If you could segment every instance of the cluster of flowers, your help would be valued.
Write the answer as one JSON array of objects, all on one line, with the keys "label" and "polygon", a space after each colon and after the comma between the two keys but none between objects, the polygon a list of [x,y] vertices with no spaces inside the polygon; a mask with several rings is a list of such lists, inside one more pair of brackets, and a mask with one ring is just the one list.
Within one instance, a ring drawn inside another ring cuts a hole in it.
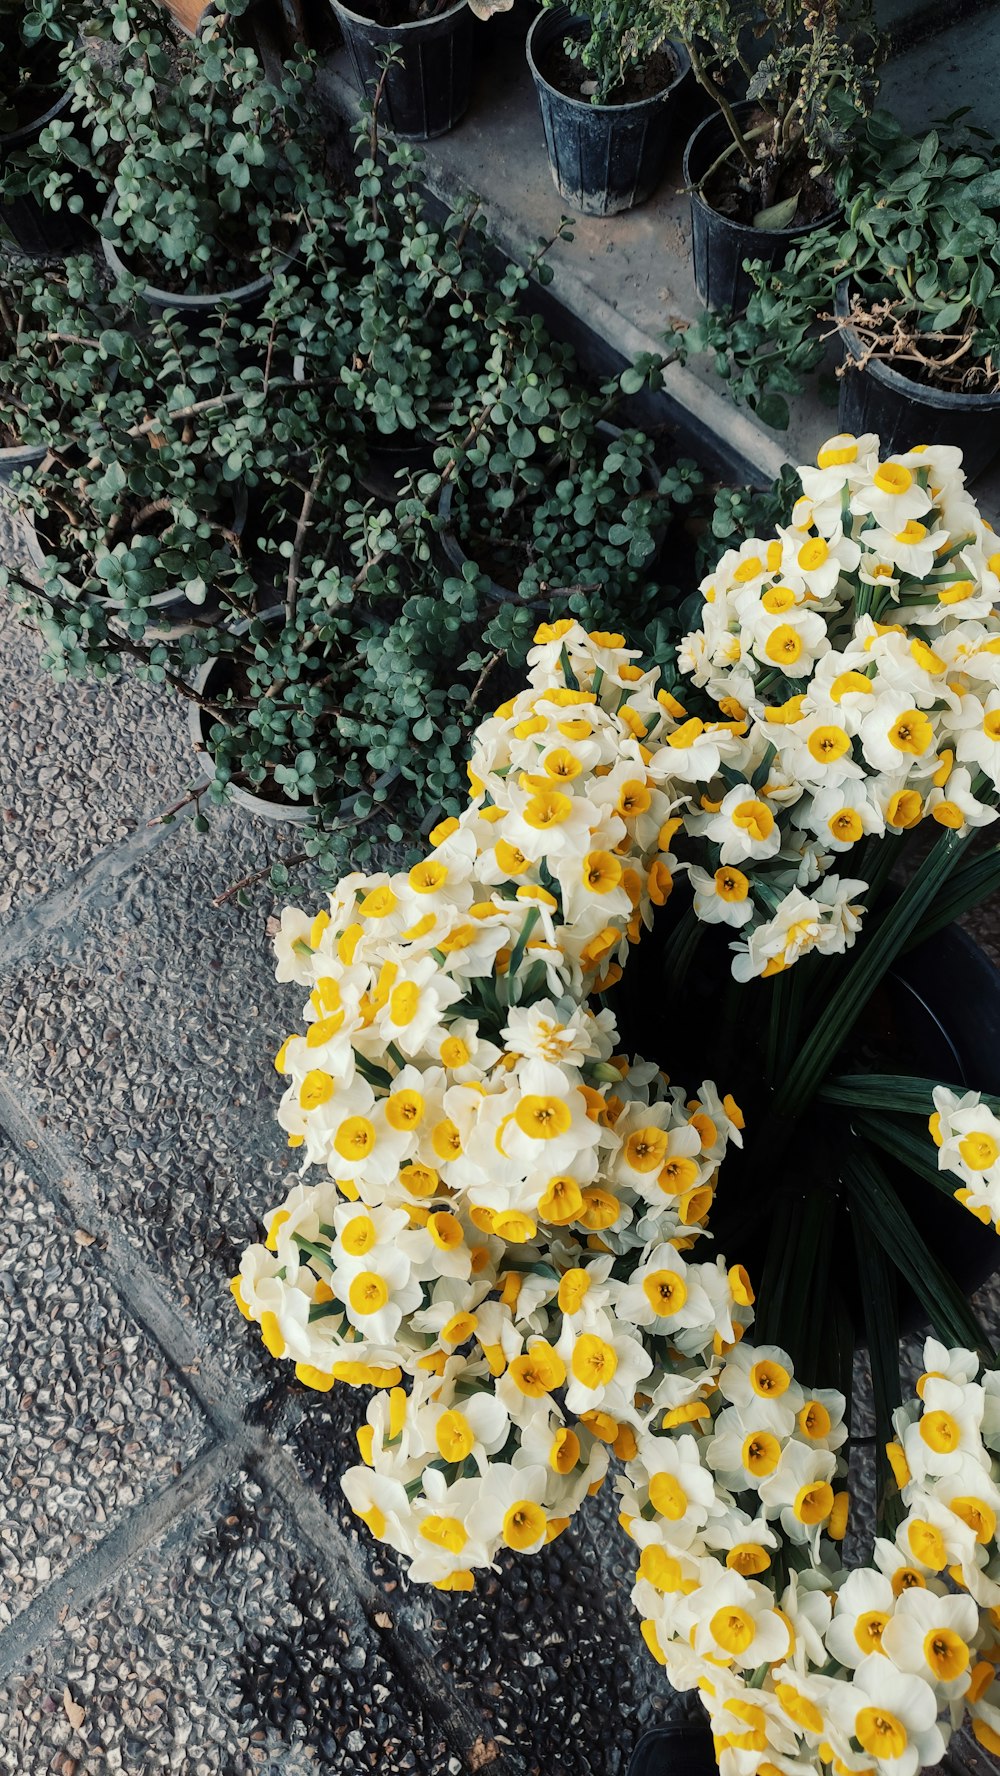
[{"label": "cluster of flowers", "polygon": [[929,1120],[929,1130],[938,1150],[938,1168],[960,1179],[960,1186],[954,1194],[985,1226],[992,1224],[1000,1234],[1000,1118],[977,1091],[969,1091],[960,1095],[943,1086],[935,1086],[933,1093],[934,1110]]},{"label": "cluster of flowers", "polygon": [[[774,973],[812,946],[843,949],[853,938],[857,884],[826,874],[801,920],[786,912],[779,947],[759,936],[830,861],[789,817],[817,793],[784,773],[773,740],[810,715],[769,723],[762,704],[722,702],[718,722],[692,718],[615,635],[588,634],[569,620],[538,631],[528,687],[481,726],[473,749],[468,810],[431,833],[431,852],[407,872],[345,878],[317,917],[287,910],[277,942],[278,975],[308,992],[304,1031],[284,1041],[275,1062],[286,1084],[278,1119],[303,1159],[303,1179],[266,1218],[267,1242],[245,1252],[232,1292],[271,1350],[313,1388],[369,1384],[376,1390],[357,1438],[363,1460],[343,1478],[350,1504],[372,1531],[410,1559],[413,1578],[466,1590],[504,1547],[531,1553],[560,1533],[605,1478],[611,1452],[624,1463],[621,1522],[640,1550],[635,1596],[646,1642],[677,1688],[699,1687],[710,1713],[724,1776],[818,1769],[907,1776],[938,1759],[966,1707],[982,1745],[1000,1751],[998,1511],[999,1387],[970,1354],[928,1343],[919,1397],[900,1414],[891,1456],[906,1514],[894,1541],[878,1541],[874,1567],[845,1572],[839,1552],[848,1519],[842,1397],[801,1387],[783,1350],[750,1345],[753,1293],[743,1267],[698,1257],[721,1163],[743,1128],[739,1107],[708,1082],[691,1098],[646,1061],[620,1053],[614,1016],[587,1003],[614,982],[680,869],[689,869],[698,899],[752,907],[736,973]],[[962,1103],[940,1105],[942,1152],[969,1163]],[[934,696],[912,712],[936,724],[966,693],[944,667]],[[884,676],[875,622],[858,674],[869,685]],[[853,716],[845,757],[868,744]],[[942,806],[918,782],[919,814]],[[847,613],[849,631],[871,616]]]},{"label": "cluster of flowers", "polygon": [[[739,979],[778,972],[809,949],[841,946],[840,921],[854,927],[866,881],[837,874],[866,839],[900,834],[926,818],[957,832],[994,821],[993,793],[1000,785],[1000,545],[965,488],[960,450],[923,446],[880,463],[877,437],[840,435],[823,445],[815,469],[801,469],[802,493],[787,524],[770,540],[751,538],[727,553],[703,584],[703,625],[683,642],[679,665],[740,727],[740,742],[722,761],[740,780],[702,797],[702,813],[684,819],[712,848],[712,865],[691,868],[697,916],[739,927],[745,946],[733,965]],[[755,785],[756,804],[747,804],[746,782]]]}]

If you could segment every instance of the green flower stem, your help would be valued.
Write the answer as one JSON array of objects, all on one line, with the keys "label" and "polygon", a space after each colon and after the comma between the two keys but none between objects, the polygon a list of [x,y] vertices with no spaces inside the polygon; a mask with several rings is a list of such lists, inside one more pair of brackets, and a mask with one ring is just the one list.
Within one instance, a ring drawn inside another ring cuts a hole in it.
[{"label": "green flower stem", "polygon": [[964,833],[947,832],[942,836],[864,947],[833,994],[821,1022],[813,1028],[775,1094],[774,1113],[785,1119],[800,1115],[816,1093],[837,1052],[879,984],[892,965],[973,837],[971,828]]}]

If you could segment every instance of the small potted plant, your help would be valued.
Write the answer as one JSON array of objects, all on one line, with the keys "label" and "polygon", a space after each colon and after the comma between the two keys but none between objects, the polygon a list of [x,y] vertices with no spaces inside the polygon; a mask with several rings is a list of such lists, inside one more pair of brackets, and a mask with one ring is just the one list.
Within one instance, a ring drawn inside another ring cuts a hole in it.
[{"label": "small potted plant", "polygon": [[60,256],[85,248],[93,239],[93,227],[84,215],[79,183],[58,194],[56,204],[47,203],[40,194],[45,169],[26,155],[50,124],[67,116],[71,103],[70,83],[60,66],[60,52],[78,33],[86,12],[85,0],[4,0],[0,8],[0,53],[4,73],[0,77],[0,216],[21,251],[32,256]]},{"label": "small potted plant", "polygon": [[346,44],[359,90],[370,101],[378,100],[384,121],[395,137],[426,141],[449,131],[462,119],[470,102],[474,65],[475,19],[485,20],[510,9],[515,0],[355,0],[350,7],[341,0],[329,0]]},{"label": "small potted plant", "polygon": [[684,155],[684,181],[690,191],[694,274],[698,294],[711,308],[741,313],[752,287],[743,266],[747,258],[771,263],[784,256],[790,243],[830,218],[836,207],[832,174],[843,154],[855,118],[870,100],[876,39],[869,0],[838,0],[818,8],[806,0],[766,0],[751,28],[745,7],[731,0],[668,0],[665,10],[668,27],[686,46],[696,80],[712,102],[712,111],[691,136]]},{"label": "small potted plant", "polygon": [[575,209],[587,215],[607,216],[629,209],[649,197],[660,181],[679,113],[678,89],[690,66],[687,50],[677,41],[663,9],[645,0],[619,11],[593,0],[573,7],[548,4],[537,17],[528,35],[527,56],[537,92],[553,180],[560,195]]},{"label": "small potted plant", "polygon": [[0,292],[0,482],[7,483],[36,464],[67,434],[74,413],[84,406],[98,411],[117,374],[119,352],[129,349],[123,336],[114,331],[114,315],[100,300],[88,261],[81,259],[73,273],[73,296],[65,273],[52,269],[40,277],[12,264],[7,267]]},{"label": "small potted plant", "polygon": [[[310,156],[313,143],[302,103],[309,63],[283,63],[278,88],[266,79],[259,55],[234,43],[231,27],[190,39],[177,29],[137,29],[131,0],[117,0],[106,15],[103,31],[123,38],[118,56],[109,61],[101,44],[84,44],[64,63],[73,80],[74,110],[82,115],[78,132],[58,124],[43,132],[38,152],[48,155],[62,148],[67,161],[86,168],[104,196],[100,231],[108,264],[127,297],[139,297],[153,312],[179,311],[194,325],[213,320],[223,302],[248,316],[260,311],[276,271],[288,265],[295,252],[309,211],[322,220],[334,202],[324,180],[315,177]],[[50,173],[46,189],[51,195],[71,176],[66,170]],[[232,27],[243,8],[235,5],[223,15]]]},{"label": "small potted plant", "polygon": [[732,387],[772,425],[788,424],[787,399],[824,359],[828,334],[839,331],[845,349],[840,374],[840,423],[845,433],[880,433],[888,449],[913,436],[962,448],[968,475],[979,473],[996,451],[1000,408],[1000,187],[996,177],[997,145],[958,121],[914,139],[889,114],[878,110],[869,119],[854,162],[840,171],[837,182],[848,216],[847,227],[822,229],[773,269],[760,268],[745,318],[734,326],[707,320],[697,342],[719,353]]}]

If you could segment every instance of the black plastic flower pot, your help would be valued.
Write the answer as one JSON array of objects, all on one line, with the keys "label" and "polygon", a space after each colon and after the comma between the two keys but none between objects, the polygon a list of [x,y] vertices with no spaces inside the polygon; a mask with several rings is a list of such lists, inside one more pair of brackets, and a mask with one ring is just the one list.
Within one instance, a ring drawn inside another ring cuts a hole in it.
[{"label": "black plastic flower pot", "polygon": [[[866,1006],[832,1071],[912,1074],[960,1089],[1000,1094],[1000,972],[971,936],[954,923],[899,958]],[[702,941],[698,992],[691,995],[682,1034],[666,1030],[648,993],[649,972],[627,972],[610,999],[627,1049],[654,1055],[666,1073],[685,1079],[721,1078],[746,1113],[748,1130],[760,1127],[767,1110],[762,1032],[757,1017],[770,982],[741,984],[735,996],[744,1013],[727,1031],[726,997],[733,991],[726,943]],[[803,1168],[797,1148],[763,1173],[753,1158],[735,1151],[727,1155],[710,1221],[718,1252],[746,1265],[756,1285],[764,1276],[773,1223],[811,1186],[831,1147],[856,1141],[849,1109],[813,1102],[801,1127],[807,1132],[813,1170]],[[880,1151],[879,1161],[892,1179],[918,1233],[968,1296],[996,1272],[1000,1251],[995,1235],[961,1204]],[[861,1283],[854,1263],[850,1216],[842,1203],[837,1212],[836,1245],[845,1255],[839,1287],[859,1344],[866,1339]],[[926,1324],[926,1316],[911,1287],[899,1280],[900,1330],[912,1332]],[[670,920],[659,940],[656,925],[649,939],[648,971],[658,966],[658,943],[669,941]],[[926,1123],[913,1118],[914,1129],[927,1135],[928,1151],[933,1153]]]},{"label": "black plastic flower pot", "polygon": [[[439,536],[442,551],[450,567],[459,575],[473,558],[469,556],[453,522],[454,496],[454,482],[449,480],[441,489],[438,502]],[[490,577],[486,594],[493,602],[527,604],[531,608],[541,609],[551,604],[551,596],[546,593],[528,601],[521,598],[517,589],[498,582]],[[660,476],[652,459],[647,457],[643,477],[643,484],[647,491],[654,492],[659,489]],[[595,432],[609,443],[621,436],[621,429],[606,421],[599,421]],[[666,533],[665,527],[655,533],[657,548],[648,565],[651,570],[665,539]]]},{"label": "black plastic flower pot", "polygon": [[[60,258],[86,250],[94,243],[95,231],[87,215],[71,213],[64,205],[57,210],[46,205],[30,193],[8,197],[0,206],[0,218],[22,252],[31,257]],[[73,93],[65,91],[44,114],[8,134],[0,135],[0,170],[14,154],[37,143],[46,125],[63,117],[69,110]],[[96,200],[96,188],[79,173],[74,176],[73,190],[87,203]]]},{"label": "black plastic flower pot", "polygon": [[[683,162],[683,177],[690,194],[693,267],[697,293],[708,308],[742,314],[755,288],[743,265],[746,260],[760,260],[769,268],[781,262],[795,243],[835,219],[835,208],[809,222],[778,229],[759,229],[731,218],[714,209],[698,187],[732,139],[726,120],[716,111],[696,128],[686,146]],[[733,108],[738,121],[746,122],[755,107],[744,101]]]},{"label": "black plastic flower pot", "polygon": [[[229,783],[226,798],[245,810],[273,823],[301,826],[318,823],[320,816],[327,831],[335,825],[349,825],[354,817],[356,803],[362,795],[386,789],[401,775],[398,765],[379,775],[367,790],[354,790],[342,798],[320,805],[258,795],[237,784]],[[214,719],[210,711],[192,700],[188,705],[188,727],[190,739],[208,777],[215,777],[215,765],[208,738]],[[231,664],[224,656],[204,662],[192,682],[192,688],[206,703],[224,691]],[[279,628],[285,619],[284,605],[277,604],[259,613],[260,619]],[[231,625],[234,636],[245,635],[250,625],[246,618]]]},{"label": "black plastic flower pot", "polygon": [[689,69],[689,59],[681,44],[668,44],[676,68],[673,82],[654,96],[621,105],[596,105],[563,92],[549,82],[540,68],[548,49],[568,36],[584,36],[588,23],[567,7],[555,7],[539,13],[528,35],[526,53],[535,84],[553,179],[561,198],[585,215],[606,216],[621,213],[647,200],[662,177],[670,144],[678,129],[678,90]]},{"label": "black plastic flower pot", "polygon": [[883,455],[909,450],[917,443],[953,445],[962,449],[965,474],[971,480],[988,466],[1000,446],[1000,390],[992,393],[965,393],[918,383],[888,363],[874,357],[866,357],[861,340],[846,319],[850,312],[849,288],[845,280],[837,289],[836,306],[844,352],[839,398],[839,427],[854,434],[877,433]]},{"label": "black plastic flower pot", "polygon": [[329,1],[341,29],[360,92],[371,99],[382,75],[384,55],[391,47],[401,59],[388,68],[380,108],[381,119],[392,134],[403,139],[428,140],[450,131],[464,115],[470,102],[474,62],[474,16],[465,0],[458,0],[445,13],[399,25],[384,26],[335,0]]},{"label": "black plastic flower pot", "polygon": [[[262,309],[273,286],[275,275],[289,266],[297,256],[305,230],[300,230],[287,250],[275,255],[270,267],[258,277],[242,285],[228,289],[200,294],[177,293],[151,284],[143,284],[139,291],[140,300],[156,315],[172,312],[180,316],[193,334],[217,322],[222,307],[235,311],[251,321]],[[125,257],[112,242],[102,236],[102,246],[107,264],[115,278],[138,275]],[[104,209],[104,219],[109,219],[116,207],[113,196]]]}]

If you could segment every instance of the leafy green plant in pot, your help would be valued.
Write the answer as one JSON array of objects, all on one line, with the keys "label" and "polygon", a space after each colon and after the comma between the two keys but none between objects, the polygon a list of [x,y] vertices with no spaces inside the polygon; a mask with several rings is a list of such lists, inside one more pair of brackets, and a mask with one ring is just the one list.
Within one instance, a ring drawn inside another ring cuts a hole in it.
[{"label": "leafy green plant in pot", "polygon": [[829,333],[839,330],[845,348],[840,377],[840,423],[850,433],[879,432],[891,448],[911,437],[960,447],[970,476],[980,472],[997,448],[997,416],[1000,411],[1000,190],[997,143],[957,120],[915,139],[890,114],[877,110],[869,120],[854,163],[837,174],[847,216],[843,226],[821,230],[776,268],[755,270],[756,288],[744,319],[733,326],[707,320],[692,345],[713,349],[734,393],[748,401],[770,425],[788,424],[787,398],[823,360]]},{"label": "leafy green plant in pot", "polygon": [[330,0],[331,9],[342,32],[359,92],[370,100],[378,95],[387,127],[400,139],[428,140],[448,132],[463,118],[471,97],[475,60],[475,22],[509,10],[514,0],[354,0],[350,7],[341,0]]},{"label": "leafy green plant in pot", "polygon": [[527,269],[510,264],[499,278],[485,263],[477,203],[435,222],[420,184],[421,164],[418,151],[381,133],[377,108],[370,107],[358,128],[357,185],[344,201],[345,267],[339,277],[337,310],[329,309],[333,353],[341,358],[334,424],[340,426],[346,414],[364,432],[365,460],[359,474],[363,488],[387,500],[402,491],[398,477],[432,469],[437,450],[449,452],[481,412],[484,396],[501,387],[522,329],[519,311],[532,272],[545,281],[544,245]]},{"label": "leafy green plant in pot", "polygon": [[744,308],[752,287],[743,266],[748,258],[769,263],[783,256],[791,241],[828,219],[836,207],[832,175],[846,148],[855,119],[871,102],[876,35],[869,0],[838,0],[816,7],[808,0],[766,0],[748,23],[747,8],[729,0],[667,0],[665,15],[669,29],[687,47],[695,77],[712,102],[713,112],[693,133],[684,155],[684,179],[690,190],[694,270],[697,292],[710,307],[737,313]]},{"label": "leafy green plant in pot", "polygon": [[[131,0],[114,0],[103,30],[121,41],[118,56],[111,60],[84,44],[67,62],[82,129],[56,123],[43,132],[39,150],[86,168],[105,197],[101,233],[108,262],[127,297],[139,297],[152,311],[179,310],[195,325],[213,321],[223,301],[252,316],[265,301],[275,269],[289,263],[314,197],[321,216],[332,200],[310,157],[314,146],[302,99],[311,68],[305,61],[282,65],[279,87],[268,82],[256,52],[235,45],[228,29],[189,40],[178,31],[137,29]],[[70,173],[50,173],[46,189],[55,192]]]},{"label": "leafy green plant in pot", "polygon": [[[453,479],[443,489],[439,505],[442,545],[452,567],[461,572],[468,561],[487,576],[489,601],[523,603],[537,614],[557,607],[570,611],[586,624],[617,623],[627,611],[634,628],[651,612],[659,596],[654,582],[656,560],[675,509],[688,505],[702,477],[695,463],[683,459],[661,475],[652,460],[650,442],[640,431],[621,430],[599,417],[603,403],[561,380],[557,346],[534,357],[537,368],[527,385],[509,385],[494,411],[494,425],[477,439]],[[545,357],[554,358],[553,373],[546,378]]]},{"label": "leafy green plant in pot", "polygon": [[112,311],[99,300],[90,260],[81,258],[69,267],[37,275],[12,262],[6,269],[0,291],[0,483],[6,484],[38,462],[67,435],[73,414],[83,407],[100,409],[118,371],[117,335],[106,332],[113,318]]},{"label": "leafy green plant in pot", "polygon": [[26,154],[53,120],[65,118],[71,104],[70,83],[60,67],[60,51],[77,37],[89,12],[84,0],[5,0],[0,7],[0,179],[0,217],[21,251],[33,256],[60,256],[83,249],[93,241],[93,227],[83,213],[89,190],[78,182],[47,202],[42,194],[44,163]]},{"label": "leafy green plant in pot", "polygon": [[646,0],[616,5],[586,0],[575,7],[547,4],[528,32],[527,55],[537,93],[552,174],[557,191],[574,209],[589,215],[611,215],[631,208],[649,197],[660,181],[679,115],[679,89],[689,69],[688,51],[677,41],[663,8]]}]

